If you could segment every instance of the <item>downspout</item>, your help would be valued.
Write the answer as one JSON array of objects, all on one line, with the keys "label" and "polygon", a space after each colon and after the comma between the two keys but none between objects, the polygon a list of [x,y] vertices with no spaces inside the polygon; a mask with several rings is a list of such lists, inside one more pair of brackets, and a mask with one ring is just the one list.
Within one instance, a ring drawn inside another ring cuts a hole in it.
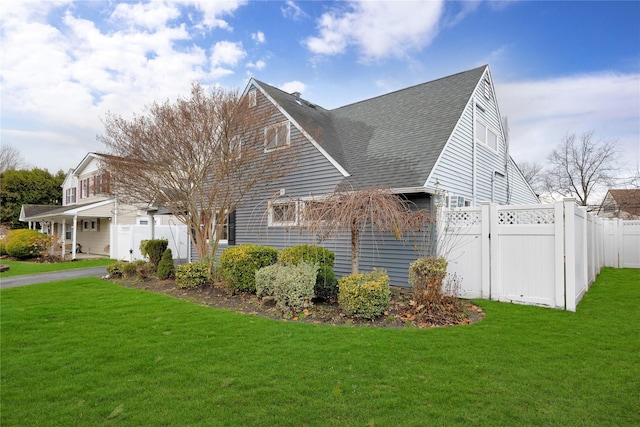
[{"label": "downspout", "polygon": [[[495,179],[496,175],[498,175],[504,178],[506,176],[498,170],[494,170],[491,177],[491,203],[494,203],[495,185]],[[507,198],[507,204],[509,203],[508,196]]]},{"label": "downspout", "polygon": [[505,142],[505,147],[504,170],[504,175],[506,178],[506,204],[510,204],[511,200],[510,184],[509,179],[509,173],[508,166],[510,158],[509,147],[509,131],[508,120],[507,116],[503,116],[502,120]]}]

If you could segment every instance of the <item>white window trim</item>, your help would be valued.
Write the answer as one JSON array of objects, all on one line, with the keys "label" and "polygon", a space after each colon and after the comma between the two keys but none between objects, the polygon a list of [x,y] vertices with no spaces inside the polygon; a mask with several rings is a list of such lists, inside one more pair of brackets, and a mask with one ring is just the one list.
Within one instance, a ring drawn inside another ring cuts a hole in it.
[{"label": "white window trim", "polygon": [[256,89],[252,89],[248,92],[249,106],[250,107],[256,107],[257,105],[257,91]]},{"label": "white window trim", "polygon": [[[486,147],[494,152],[498,153],[499,143],[499,134],[493,128],[486,124],[482,119],[476,118],[476,122],[474,125],[474,141],[475,143]],[[481,124],[485,129],[484,141],[477,138],[478,124]],[[488,142],[489,140],[489,133],[495,135],[496,144],[495,148],[490,146]]]},{"label": "white window trim", "polygon": [[[228,244],[229,228],[228,229],[229,223],[229,215],[227,211],[225,211],[226,220],[227,228],[227,239],[222,239],[222,238],[217,242],[220,244]],[[218,231],[216,227],[217,214],[214,215],[213,224],[213,233],[214,237],[215,237]]]},{"label": "white window trim", "polygon": [[[300,217],[300,201],[291,199],[269,202],[268,215],[268,227],[287,227],[294,226],[298,225]],[[273,209],[274,205],[284,205],[287,204],[293,204],[295,212],[295,217],[293,221],[274,221]]]},{"label": "white window trim", "polygon": [[471,200],[467,199],[466,197],[454,194],[450,194],[446,196],[446,207],[451,208],[455,208],[470,207],[472,203],[471,204]]},{"label": "white window trim", "polygon": [[[270,125],[265,128],[264,135],[264,152],[266,153],[278,150],[287,148],[290,144],[290,123],[289,119],[284,121],[280,122]],[[286,141],[284,145],[277,145],[273,148],[268,148],[269,138],[268,140],[269,134],[273,130],[271,129],[275,130],[275,138],[277,143],[278,137],[278,129],[286,125]]]}]

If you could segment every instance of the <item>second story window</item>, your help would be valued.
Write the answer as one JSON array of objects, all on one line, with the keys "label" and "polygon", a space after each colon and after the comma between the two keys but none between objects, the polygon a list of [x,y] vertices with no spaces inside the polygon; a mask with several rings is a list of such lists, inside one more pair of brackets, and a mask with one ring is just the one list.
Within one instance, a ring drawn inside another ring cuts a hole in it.
[{"label": "second story window", "polygon": [[498,150],[498,138],[497,133],[492,130],[479,120],[476,120],[475,125],[475,139],[476,143],[481,143],[496,151]]},{"label": "second story window", "polygon": [[75,188],[70,188],[66,189],[66,200],[65,204],[68,205],[76,203],[76,193],[77,189],[74,187]]},{"label": "second story window", "polygon": [[258,104],[257,103],[256,89],[253,89],[248,92],[249,107],[254,107]]},{"label": "second story window", "polygon": [[81,180],[81,198],[87,198],[89,195],[89,179],[83,179],[85,180]]},{"label": "second story window", "polygon": [[265,152],[273,151],[279,149],[284,148],[290,145],[290,125],[289,121],[284,121],[267,127],[265,130]]}]

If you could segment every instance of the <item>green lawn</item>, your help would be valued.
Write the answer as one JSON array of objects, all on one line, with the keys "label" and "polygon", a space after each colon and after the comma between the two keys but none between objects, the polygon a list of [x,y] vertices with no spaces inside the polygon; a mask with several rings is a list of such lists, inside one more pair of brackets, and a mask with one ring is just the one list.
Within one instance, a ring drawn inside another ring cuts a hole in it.
[{"label": "green lawn", "polygon": [[0,418],[1,426],[159,426],[163,425],[294,426],[556,425],[631,426],[640,424],[640,270],[604,270],[575,313],[479,300],[487,317],[476,325],[433,329],[397,329],[323,326],[271,320],[194,305],[165,296],[119,286],[93,278],[0,290],[1,349]]},{"label": "green lawn", "polygon": [[0,278],[31,274],[36,274],[48,272],[82,268],[86,268],[104,266],[117,262],[112,259],[102,258],[97,259],[83,260],[50,263],[44,263],[4,260],[0,260],[0,264],[10,265],[10,269],[4,273],[0,273]]}]

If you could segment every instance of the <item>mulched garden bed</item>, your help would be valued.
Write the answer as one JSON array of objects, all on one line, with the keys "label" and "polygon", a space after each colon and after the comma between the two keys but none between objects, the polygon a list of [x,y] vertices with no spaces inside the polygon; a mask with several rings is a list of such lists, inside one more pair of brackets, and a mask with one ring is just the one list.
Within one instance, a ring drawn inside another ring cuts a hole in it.
[{"label": "mulched garden bed", "polygon": [[415,304],[412,300],[412,293],[410,289],[398,287],[392,287],[391,303],[389,309],[381,317],[371,320],[349,318],[344,314],[336,302],[317,301],[308,309],[296,314],[283,313],[271,303],[262,301],[254,294],[238,292],[234,292],[223,284],[216,284],[198,288],[188,289],[179,288],[173,280],[159,280],[155,279],[137,280],[128,280],[122,279],[113,281],[124,286],[146,290],[172,296],[195,304],[229,310],[273,319],[320,324],[397,328],[408,327],[417,327],[421,328],[443,326],[451,326],[479,322],[484,316],[484,312],[480,308],[469,301],[462,300],[463,314],[454,316],[442,315],[426,320],[419,320],[415,315]]}]

